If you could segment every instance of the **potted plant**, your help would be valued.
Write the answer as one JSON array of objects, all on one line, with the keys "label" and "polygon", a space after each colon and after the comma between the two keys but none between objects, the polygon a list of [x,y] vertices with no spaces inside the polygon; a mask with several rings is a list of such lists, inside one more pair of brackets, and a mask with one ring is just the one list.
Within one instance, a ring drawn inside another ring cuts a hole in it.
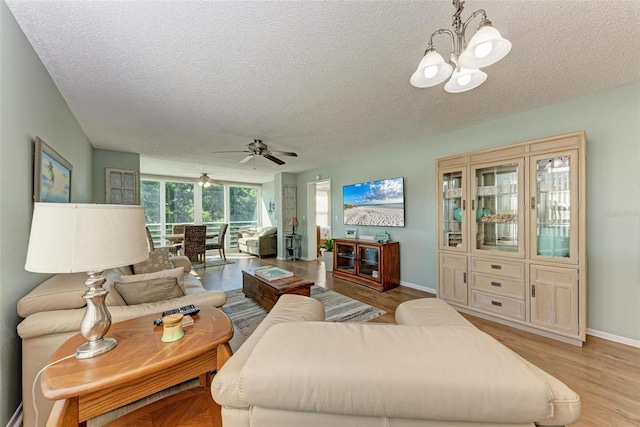
[{"label": "potted plant", "polygon": [[325,266],[326,271],[329,272],[333,271],[333,254],[334,244],[333,239],[326,239],[321,248],[324,260]]}]

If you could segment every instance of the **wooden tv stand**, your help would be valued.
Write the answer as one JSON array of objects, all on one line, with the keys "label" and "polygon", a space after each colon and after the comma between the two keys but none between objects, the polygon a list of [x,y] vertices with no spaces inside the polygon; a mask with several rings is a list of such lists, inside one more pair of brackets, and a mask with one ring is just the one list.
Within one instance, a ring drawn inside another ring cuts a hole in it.
[{"label": "wooden tv stand", "polygon": [[348,239],[334,239],[334,277],[350,281],[364,285],[379,291],[385,291],[399,286],[399,242],[380,243],[373,241],[367,241]]}]

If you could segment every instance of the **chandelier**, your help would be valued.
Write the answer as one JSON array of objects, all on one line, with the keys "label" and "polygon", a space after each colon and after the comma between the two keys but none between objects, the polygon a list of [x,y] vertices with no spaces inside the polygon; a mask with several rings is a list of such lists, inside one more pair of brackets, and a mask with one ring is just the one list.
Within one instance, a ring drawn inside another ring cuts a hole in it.
[{"label": "chandelier", "polygon": [[201,177],[199,178],[198,183],[199,186],[207,188],[208,187],[212,184],[212,180],[210,179],[206,173],[203,173]]},{"label": "chandelier", "polygon": [[[452,0],[456,11],[453,15],[453,31],[446,29],[440,29],[431,34],[425,55],[419,64],[417,69],[410,79],[412,85],[419,88],[431,87],[440,84],[450,77],[449,81],[444,86],[445,91],[452,93],[464,92],[480,86],[487,78],[487,74],[479,69],[494,64],[506,56],[511,50],[511,43],[502,37],[487,18],[486,13],[483,9],[476,11],[462,24],[461,15],[464,8],[464,1],[458,0]],[[433,36],[447,33],[451,38],[451,54],[448,62],[437,52],[433,44]],[[478,29],[467,45],[465,35],[468,23],[479,15],[483,16]]]}]

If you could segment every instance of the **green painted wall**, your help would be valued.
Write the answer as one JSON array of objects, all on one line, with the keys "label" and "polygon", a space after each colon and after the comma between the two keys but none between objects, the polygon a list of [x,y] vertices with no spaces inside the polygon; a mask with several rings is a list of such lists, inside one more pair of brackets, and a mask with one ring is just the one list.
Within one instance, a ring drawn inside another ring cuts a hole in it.
[{"label": "green painted wall", "polygon": [[275,191],[274,187],[275,183],[273,182],[264,183],[262,184],[261,199],[261,204],[262,226],[275,226],[276,220],[277,211],[273,210],[270,215],[268,211],[269,207],[269,203],[273,203],[275,206]]},{"label": "green painted wall", "polygon": [[19,27],[4,1],[0,1],[0,217],[0,314],[3,327],[0,337],[0,425],[6,425],[21,401],[21,342],[15,330],[20,319],[16,311],[17,301],[45,279],[46,275],[29,273],[24,270],[33,206],[32,196],[33,186],[33,140],[37,135],[72,164],[71,201],[80,203],[93,202],[92,171],[92,147],[46,70]]},{"label": "green painted wall", "polygon": [[94,167],[93,176],[93,181],[94,203],[106,203],[106,168],[111,168],[128,170],[132,170],[140,173],[140,157],[138,153],[128,153],[98,149],[94,149],[93,162]]},{"label": "green painted wall", "polygon": [[[640,195],[640,82],[631,84],[469,127],[408,145],[394,147],[394,141],[388,141],[393,148],[350,161],[309,171],[298,175],[298,210],[306,212],[306,183],[314,181],[317,174],[332,178],[332,228],[335,236],[344,235],[342,212],[342,186],[382,178],[404,176],[405,182],[406,227],[402,228],[386,228],[393,240],[401,243],[401,280],[434,290],[436,261],[435,256],[435,160],[441,157],[581,130],[587,133],[588,176],[587,180],[588,254],[588,328],[634,340],[640,340]],[[360,234],[372,234],[384,228],[357,227]]]}]

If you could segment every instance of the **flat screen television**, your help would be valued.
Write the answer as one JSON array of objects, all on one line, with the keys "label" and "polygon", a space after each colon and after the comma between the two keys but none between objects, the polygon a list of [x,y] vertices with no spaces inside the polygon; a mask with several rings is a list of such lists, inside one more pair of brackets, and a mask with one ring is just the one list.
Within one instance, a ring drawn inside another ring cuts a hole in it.
[{"label": "flat screen television", "polygon": [[404,227],[405,220],[404,209],[404,189],[403,178],[401,177],[343,186],[343,193],[344,225],[395,227]]}]

